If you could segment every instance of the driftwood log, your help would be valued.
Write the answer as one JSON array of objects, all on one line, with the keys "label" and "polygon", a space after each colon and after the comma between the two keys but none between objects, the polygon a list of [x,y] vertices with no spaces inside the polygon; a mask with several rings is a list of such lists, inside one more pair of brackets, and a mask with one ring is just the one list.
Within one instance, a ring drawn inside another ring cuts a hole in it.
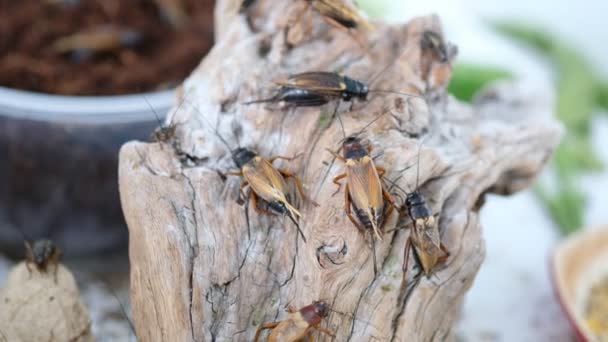
[{"label": "driftwood log", "polygon": [[[159,143],[129,142],[121,149],[119,171],[122,206],[130,230],[131,300],[137,335],[141,341],[251,341],[259,324],[284,318],[287,304],[298,308],[320,299],[327,301],[333,310],[321,325],[336,333],[336,341],[425,341],[449,339],[465,293],[471,285],[485,255],[478,215],[485,192],[508,194],[527,187],[551,155],[561,132],[548,107],[535,101],[513,83],[488,89],[472,106],[461,103],[446,94],[455,48],[448,46],[448,62],[420,46],[421,35],[426,29],[442,33],[437,17],[417,18],[404,25],[392,26],[376,23],[374,31],[361,34],[369,47],[363,49],[351,35],[331,27],[310,11],[293,20],[306,2],[259,0],[246,16],[237,14],[240,1],[218,1],[216,11],[217,44],[179,90],[179,105],[168,114],[166,122],[176,129],[173,138]],[[418,98],[389,93],[371,93],[367,102],[343,103],[338,110],[346,134],[356,133],[376,118],[360,135],[370,141],[377,165],[387,168],[386,177],[411,192],[417,185],[438,217],[443,241],[452,253],[445,266],[427,279],[410,263],[407,288],[401,288],[403,253],[409,229],[393,230],[397,225],[409,225],[408,219],[392,215],[384,227],[384,239],[376,244],[379,274],[374,275],[369,238],[360,234],[344,214],[344,194],[332,195],[336,189],[331,179],[342,172],[344,166],[325,149],[338,150],[343,133],[332,103],[322,107],[286,108],[278,104],[242,105],[246,101],[272,96],[272,83],[289,75],[310,70],[338,71],[371,83],[369,88],[421,94]],[[297,203],[304,217],[300,222],[309,242],[304,243],[289,219],[258,215],[251,206],[237,204],[240,178],[224,174],[235,168],[227,148],[215,134],[215,128],[232,147],[244,146],[256,149],[263,157],[300,155],[294,161],[275,164],[299,175],[318,208],[306,202]]]}]

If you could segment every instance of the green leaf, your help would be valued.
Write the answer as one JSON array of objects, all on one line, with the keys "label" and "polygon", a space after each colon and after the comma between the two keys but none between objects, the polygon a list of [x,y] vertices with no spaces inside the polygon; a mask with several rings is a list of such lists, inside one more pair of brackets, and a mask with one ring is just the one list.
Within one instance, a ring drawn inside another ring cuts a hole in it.
[{"label": "green leaf", "polygon": [[515,40],[526,44],[536,49],[540,52],[554,64],[558,74],[556,116],[564,122],[569,131],[584,135],[588,134],[589,126],[597,96],[593,69],[580,53],[571,47],[541,30],[517,23],[502,22],[493,24],[496,30]]},{"label": "green leaf", "polygon": [[579,229],[583,224],[583,217],[586,199],[582,192],[577,189],[571,182],[565,182],[559,184],[559,190],[554,194],[549,194],[547,190],[540,186],[536,186],[536,192],[538,196],[544,204],[558,226],[562,235],[567,235]]},{"label": "green leaf", "polygon": [[603,83],[600,83],[596,84],[596,105],[603,109],[603,110],[608,112],[608,84]]},{"label": "green leaf", "polygon": [[572,179],[582,172],[587,171],[603,171],[603,163],[597,158],[592,145],[588,137],[578,137],[567,133],[555,152],[553,162],[555,168],[559,179]]},{"label": "green leaf", "polygon": [[501,22],[490,23],[497,31],[515,40],[523,42],[546,53],[550,53],[553,48],[554,40],[547,33],[522,23],[514,22],[508,22],[505,21]]},{"label": "green leaf", "polygon": [[587,171],[597,171],[602,170],[603,166],[593,149],[589,136],[591,124],[595,106],[599,105],[608,108],[608,86],[598,84],[595,79],[594,70],[583,57],[573,48],[556,38],[540,30],[516,23],[503,23],[493,25],[498,31],[520,42],[527,44],[542,53],[555,67],[558,78],[557,86],[556,115],[566,125],[567,133],[554,155],[553,163],[558,179],[558,191],[554,194],[550,195],[541,188],[537,188],[537,194],[544,203],[563,233],[568,234],[580,228],[582,224],[585,201],[585,195],[574,185],[580,173]]},{"label": "green leaf", "polygon": [[596,100],[596,93],[594,73],[589,64],[576,52],[572,49],[560,45],[556,47],[552,57],[556,64],[559,76],[557,91],[556,115],[564,122],[569,131],[573,131],[577,134],[581,134],[585,135],[589,133],[590,122],[592,118]]},{"label": "green leaf", "polygon": [[492,67],[463,63],[459,63],[454,66],[453,71],[452,78],[448,87],[448,91],[460,100],[470,102],[475,94],[482,88],[493,81],[501,79],[508,79],[514,77],[511,73],[503,69]]}]

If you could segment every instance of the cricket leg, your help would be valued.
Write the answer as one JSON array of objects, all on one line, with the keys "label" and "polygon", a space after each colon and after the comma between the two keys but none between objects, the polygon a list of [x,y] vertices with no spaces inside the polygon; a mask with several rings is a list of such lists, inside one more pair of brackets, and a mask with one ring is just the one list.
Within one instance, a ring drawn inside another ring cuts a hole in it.
[{"label": "cricket leg", "polygon": [[243,175],[241,170],[237,171],[230,171],[226,173],[226,176],[238,176],[242,177]]},{"label": "cricket leg", "polygon": [[289,304],[286,309],[287,312],[290,313],[294,313],[298,311],[297,309],[290,304]]},{"label": "cricket leg", "polygon": [[320,332],[325,334],[333,338],[334,336],[335,338],[335,334],[326,328],[317,326],[313,328]]},{"label": "cricket leg", "polygon": [[386,211],[385,216],[386,219],[388,219],[393,212],[394,210],[394,205],[391,204]]},{"label": "cricket leg", "polygon": [[271,215],[273,214],[269,211],[265,209],[259,207],[259,201],[258,197],[256,193],[252,191],[251,194],[252,204],[254,209],[258,214],[263,215]]},{"label": "cricket leg", "polygon": [[380,178],[386,173],[386,172],[385,168],[378,166],[376,166],[376,170]]},{"label": "cricket leg", "polygon": [[262,331],[268,329],[273,329],[279,325],[279,322],[273,322],[271,323],[265,323],[257,329],[254,339],[254,342],[257,342]]},{"label": "cricket leg", "polygon": [[365,233],[365,228],[361,226],[359,222],[356,220],[352,214],[351,209],[351,201],[348,189],[348,185],[347,183],[345,190],[345,205],[344,209],[347,216],[359,231],[361,234]]},{"label": "cricket leg", "polygon": [[309,342],[313,342],[315,341],[312,331],[312,329],[308,331],[307,334],[308,340]]},{"label": "cricket leg", "polygon": [[346,162],[346,160],[341,156],[337,153],[327,148],[325,149],[332,154],[335,158],[343,162]]},{"label": "cricket leg", "polygon": [[445,254],[438,259],[438,263],[442,264],[449,258],[451,254],[447,249],[447,247],[442,243],[444,242],[440,242],[440,250]]},{"label": "cricket leg", "polygon": [[288,161],[288,162],[300,157],[303,154],[296,154],[296,155],[292,157],[278,156],[273,157],[269,159],[269,162],[272,164],[275,160],[279,159],[283,160]]},{"label": "cricket leg", "polygon": [[389,192],[383,188],[383,195],[384,199],[392,206],[390,208],[392,209],[397,207],[397,206]]},{"label": "cricket leg", "polygon": [[[332,197],[336,195],[340,190],[342,185],[340,181],[342,179],[346,177],[347,176],[346,173],[342,173],[344,174],[339,175],[333,179],[333,183],[337,185],[338,187],[336,191],[332,194]],[[348,194],[348,186],[345,191],[345,194]]]},{"label": "cricket leg", "polygon": [[239,189],[239,198],[237,199],[237,203],[241,204],[239,205],[243,205],[248,201],[248,197],[244,191],[244,188],[248,186],[249,184],[249,182],[247,181],[243,181]]},{"label": "cricket leg", "polygon": [[302,183],[299,177],[292,173],[287,171],[281,170],[278,171],[286,178],[293,178],[297,188],[302,198],[303,199],[311,202],[314,206],[318,207],[320,205],[314,201],[309,197],[304,192]]}]

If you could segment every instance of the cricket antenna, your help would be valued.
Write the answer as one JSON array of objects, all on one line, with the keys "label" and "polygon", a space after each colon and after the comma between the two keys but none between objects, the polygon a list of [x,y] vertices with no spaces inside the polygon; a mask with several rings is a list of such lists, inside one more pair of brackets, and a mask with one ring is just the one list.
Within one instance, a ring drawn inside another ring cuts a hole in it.
[{"label": "cricket antenna", "polygon": [[381,75],[385,72],[393,65],[398,61],[405,52],[406,51],[405,46],[403,49],[393,61],[393,62],[388,64],[378,73],[374,76],[368,81],[368,85],[371,86],[379,77]]},{"label": "cricket antenna", "polygon": [[[155,116],[159,126],[160,132],[166,133],[171,127],[171,125],[165,125],[158,114],[158,113],[148,100],[146,96],[142,94],[142,97],[148,106]],[[156,129],[153,133],[153,135],[154,139],[160,142],[162,139],[157,136],[157,134]],[[179,103],[179,104],[175,110],[174,113],[178,111],[181,107],[185,101],[185,98],[183,101]]]},{"label": "cricket antenna", "polygon": [[391,188],[388,189],[390,190],[388,191],[392,190],[392,187],[394,187],[401,191],[406,197],[409,192],[405,190],[397,184],[397,182],[403,175],[403,173],[402,172],[395,180],[391,180],[388,178],[383,178],[386,179],[390,184],[391,182]]},{"label": "cricket antenna", "polygon": [[419,182],[420,159],[421,151],[423,145],[424,145],[425,140],[431,136],[429,135],[428,135],[423,138],[422,138],[418,147],[417,166],[416,177],[416,181],[414,190],[415,192],[418,188]]},{"label": "cricket antenna", "polygon": [[230,147],[230,146],[226,140],[222,137],[217,128],[218,124],[214,125],[209,122],[204,116],[196,105],[188,101],[188,103],[192,106],[202,119],[206,122],[208,126],[212,128],[214,133],[220,140],[231,153],[235,150]]},{"label": "cricket antenna", "polygon": [[395,91],[390,90],[378,89],[372,89],[367,92],[372,93],[384,93],[400,95],[409,97],[418,98],[425,100],[426,100],[425,97],[419,94],[408,93]]},{"label": "cricket antenna", "polygon": [[[391,181],[389,178],[384,178],[391,184],[391,188],[389,190],[395,187],[406,195],[409,193],[415,192],[418,187],[419,183],[420,158],[421,151],[424,141],[429,137],[427,136],[423,138],[418,146],[417,164],[415,188],[411,191],[407,191],[405,190],[397,184],[397,181],[402,178],[405,171],[412,167],[412,164],[406,167],[401,170],[399,170],[400,174],[398,177]],[[409,184],[408,187],[409,189]]]},{"label": "cricket antenna", "polygon": [[35,241],[28,236],[25,232],[20,229],[15,227],[14,230],[19,232],[23,239],[24,245],[26,249],[25,256],[26,260],[28,256],[28,252],[27,250],[32,247],[32,245]]},{"label": "cricket antenna", "polygon": [[[160,119],[160,118],[156,110],[155,109],[148,100],[146,96],[144,95],[142,95],[142,97],[147,104],[150,109],[154,114],[161,129],[163,129],[164,125]],[[180,105],[181,107],[181,104]]]},{"label": "cricket antenna", "polygon": [[346,138],[345,129],[339,113],[337,112],[339,105],[340,102],[338,100],[337,103],[334,113],[337,117],[342,131],[343,137],[343,142]]},{"label": "cricket antenna", "polygon": [[295,219],[289,211],[287,214],[287,215],[289,218],[294,224],[297,228],[298,231],[302,238],[305,243],[307,243],[307,242],[306,238],[301,229],[299,225]]},{"label": "cricket antenna", "polygon": [[384,111],[383,113],[377,116],[372,120],[368,123],[360,130],[354,135],[357,137],[360,135],[368,128],[374,123],[377,121],[389,111]]}]

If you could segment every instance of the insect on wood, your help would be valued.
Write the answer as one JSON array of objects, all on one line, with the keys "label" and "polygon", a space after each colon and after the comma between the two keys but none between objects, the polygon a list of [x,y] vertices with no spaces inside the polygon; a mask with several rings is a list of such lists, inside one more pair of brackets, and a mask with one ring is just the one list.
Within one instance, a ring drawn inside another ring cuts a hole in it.
[{"label": "insect on wood", "polygon": [[[381,178],[385,172],[384,168],[375,165],[374,161],[370,154],[372,149],[370,145],[365,146],[358,136],[363,130],[357,134],[345,138],[342,144],[342,156],[328,149],[330,153],[345,164],[346,172],[335,177],[333,181],[338,187],[334,194],[339,192],[342,185],[341,180],[345,178],[344,201],[344,209],[347,216],[350,220],[361,233],[370,232],[374,267],[374,273],[377,274],[377,266],[375,248],[375,238],[382,239],[382,226],[395,208],[395,204],[391,196],[382,183]],[[380,115],[363,128],[366,128],[382,116]]]},{"label": "insect on wood", "polygon": [[441,240],[441,235],[439,229],[438,221],[427,204],[425,198],[418,190],[420,155],[419,150],[416,175],[416,186],[413,191],[406,191],[397,185],[395,181],[388,181],[395,187],[405,194],[405,198],[399,211],[408,215],[412,221],[413,225],[410,235],[406,241],[404,252],[404,259],[402,269],[402,287],[406,287],[406,280],[407,270],[410,256],[412,252],[423,273],[429,278],[439,266],[443,265],[450,255],[448,250]]},{"label": "insect on wood", "polygon": [[289,105],[297,107],[314,106],[318,106],[323,105],[333,100],[340,99],[344,101],[351,101],[355,98],[365,101],[369,92],[369,88],[363,83],[352,78],[331,72],[305,72],[290,76],[286,81],[276,82],[279,87],[275,95],[270,98],[251,101],[244,104],[249,104],[269,102],[284,102]]},{"label": "insect on wood", "polygon": [[[173,123],[168,125],[166,125],[161,121],[160,117],[154,108],[145,96],[142,97],[154,115],[158,123],[158,127],[152,132],[151,136],[153,140],[160,143],[163,142],[170,142],[175,138],[177,125]],[[185,101],[184,99],[178,106],[175,111],[177,112]]]},{"label": "insect on wood", "polygon": [[[333,72],[314,71],[296,74],[291,76],[285,81],[275,82],[278,87],[275,93],[272,97],[263,99],[255,100],[243,103],[245,105],[260,103],[274,103],[283,102],[289,106],[298,107],[302,107],[319,106],[324,105],[334,100],[351,102],[356,99],[362,102],[367,101],[368,93],[389,93],[411,97],[422,97],[421,95],[377,89],[370,89],[367,84],[356,79]],[[336,105],[336,112],[338,108]]]},{"label": "insect on wood", "polygon": [[[293,173],[286,170],[276,168],[272,163],[278,159],[290,161],[298,157],[275,156],[269,159],[264,158],[251,149],[243,147],[232,149],[228,143],[219,133],[217,128],[213,128],[215,134],[226,148],[230,151],[232,159],[239,171],[231,171],[226,174],[243,178],[239,191],[240,198],[246,205],[250,198],[255,211],[260,214],[286,216],[293,222],[305,243],[306,238],[300,227],[298,220],[303,216],[300,212],[292,203],[292,197],[288,190],[286,180],[292,178],[300,195],[303,200],[309,200],[304,191],[302,183],[299,177]],[[250,190],[248,197],[245,191],[248,186]],[[314,201],[310,201],[314,206],[318,205]]]},{"label": "insect on wood", "polygon": [[422,37],[420,41],[422,51],[429,51],[434,53],[438,61],[442,63],[447,63],[451,56],[449,55],[448,46],[445,42],[442,36],[438,33],[434,31],[430,30],[426,30],[422,33]]},{"label": "insect on wood", "polygon": [[[275,103],[282,102],[289,106],[296,107],[300,107],[319,106],[324,105],[334,100],[351,102],[351,110],[353,101],[356,99],[362,102],[367,102],[369,93],[379,93],[401,95],[401,96],[423,98],[422,94],[415,94],[390,90],[370,88],[370,86],[400,58],[406,50],[405,47],[397,56],[394,62],[388,64],[367,82],[362,81],[346,75],[335,72],[325,71],[311,71],[294,74],[289,76],[287,80],[274,82],[277,86],[272,97],[253,100],[241,103],[245,105],[264,103]],[[312,0],[312,5],[326,6],[330,3],[340,3],[332,1],[316,1]],[[427,45],[437,41],[432,39]]]},{"label": "insect on wood", "polygon": [[263,330],[270,329],[271,331],[267,340],[269,342],[292,342],[299,341],[308,336],[309,341],[314,341],[313,333],[314,329],[331,337],[336,337],[330,330],[319,326],[322,321],[329,313],[329,307],[324,301],[316,301],[311,304],[300,309],[296,310],[290,307],[287,310],[289,314],[287,318],[278,322],[265,323],[257,329],[254,340],[256,342],[258,341]]},{"label": "insect on wood", "polygon": [[365,44],[362,37],[356,32],[361,28],[370,31],[373,29],[372,25],[364,18],[360,14],[357,9],[349,5],[343,0],[305,0],[306,6],[294,17],[301,18],[304,12],[311,8],[320,15],[323,20],[331,26],[348,34],[363,48],[365,48]]},{"label": "insect on wood", "polygon": [[324,18],[330,25],[347,30],[362,27],[368,30],[372,30],[373,28],[371,24],[366,19],[362,17],[356,9],[346,4],[345,0],[306,0],[312,8],[324,17]]},{"label": "insect on wood", "polygon": [[[302,217],[301,213],[291,204],[291,197],[287,190],[286,178],[293,178],[296,184],[298,190],[303,199],[307,198],[304,192],[302,184],[299,178],[294,174],[285,170],[275,168],[272,163],[277,159],[281,159],[289,161],[294,158],[280,156],[276,156],[268,160],[260,156],[252,150],[240,147],[231,152],[233,160],[239,169],[239,171],[227,173],[230,175],[235,175],[243,178],[239,191],[242,199],[252,199],[254,210],[260,214],[265,214],[286,215],[296,226],[302,238],[306,243],[306,238],[299,225],[298,219]],[[250,188],[249,197],[245,194],[244,189],[249,186]]]}]

